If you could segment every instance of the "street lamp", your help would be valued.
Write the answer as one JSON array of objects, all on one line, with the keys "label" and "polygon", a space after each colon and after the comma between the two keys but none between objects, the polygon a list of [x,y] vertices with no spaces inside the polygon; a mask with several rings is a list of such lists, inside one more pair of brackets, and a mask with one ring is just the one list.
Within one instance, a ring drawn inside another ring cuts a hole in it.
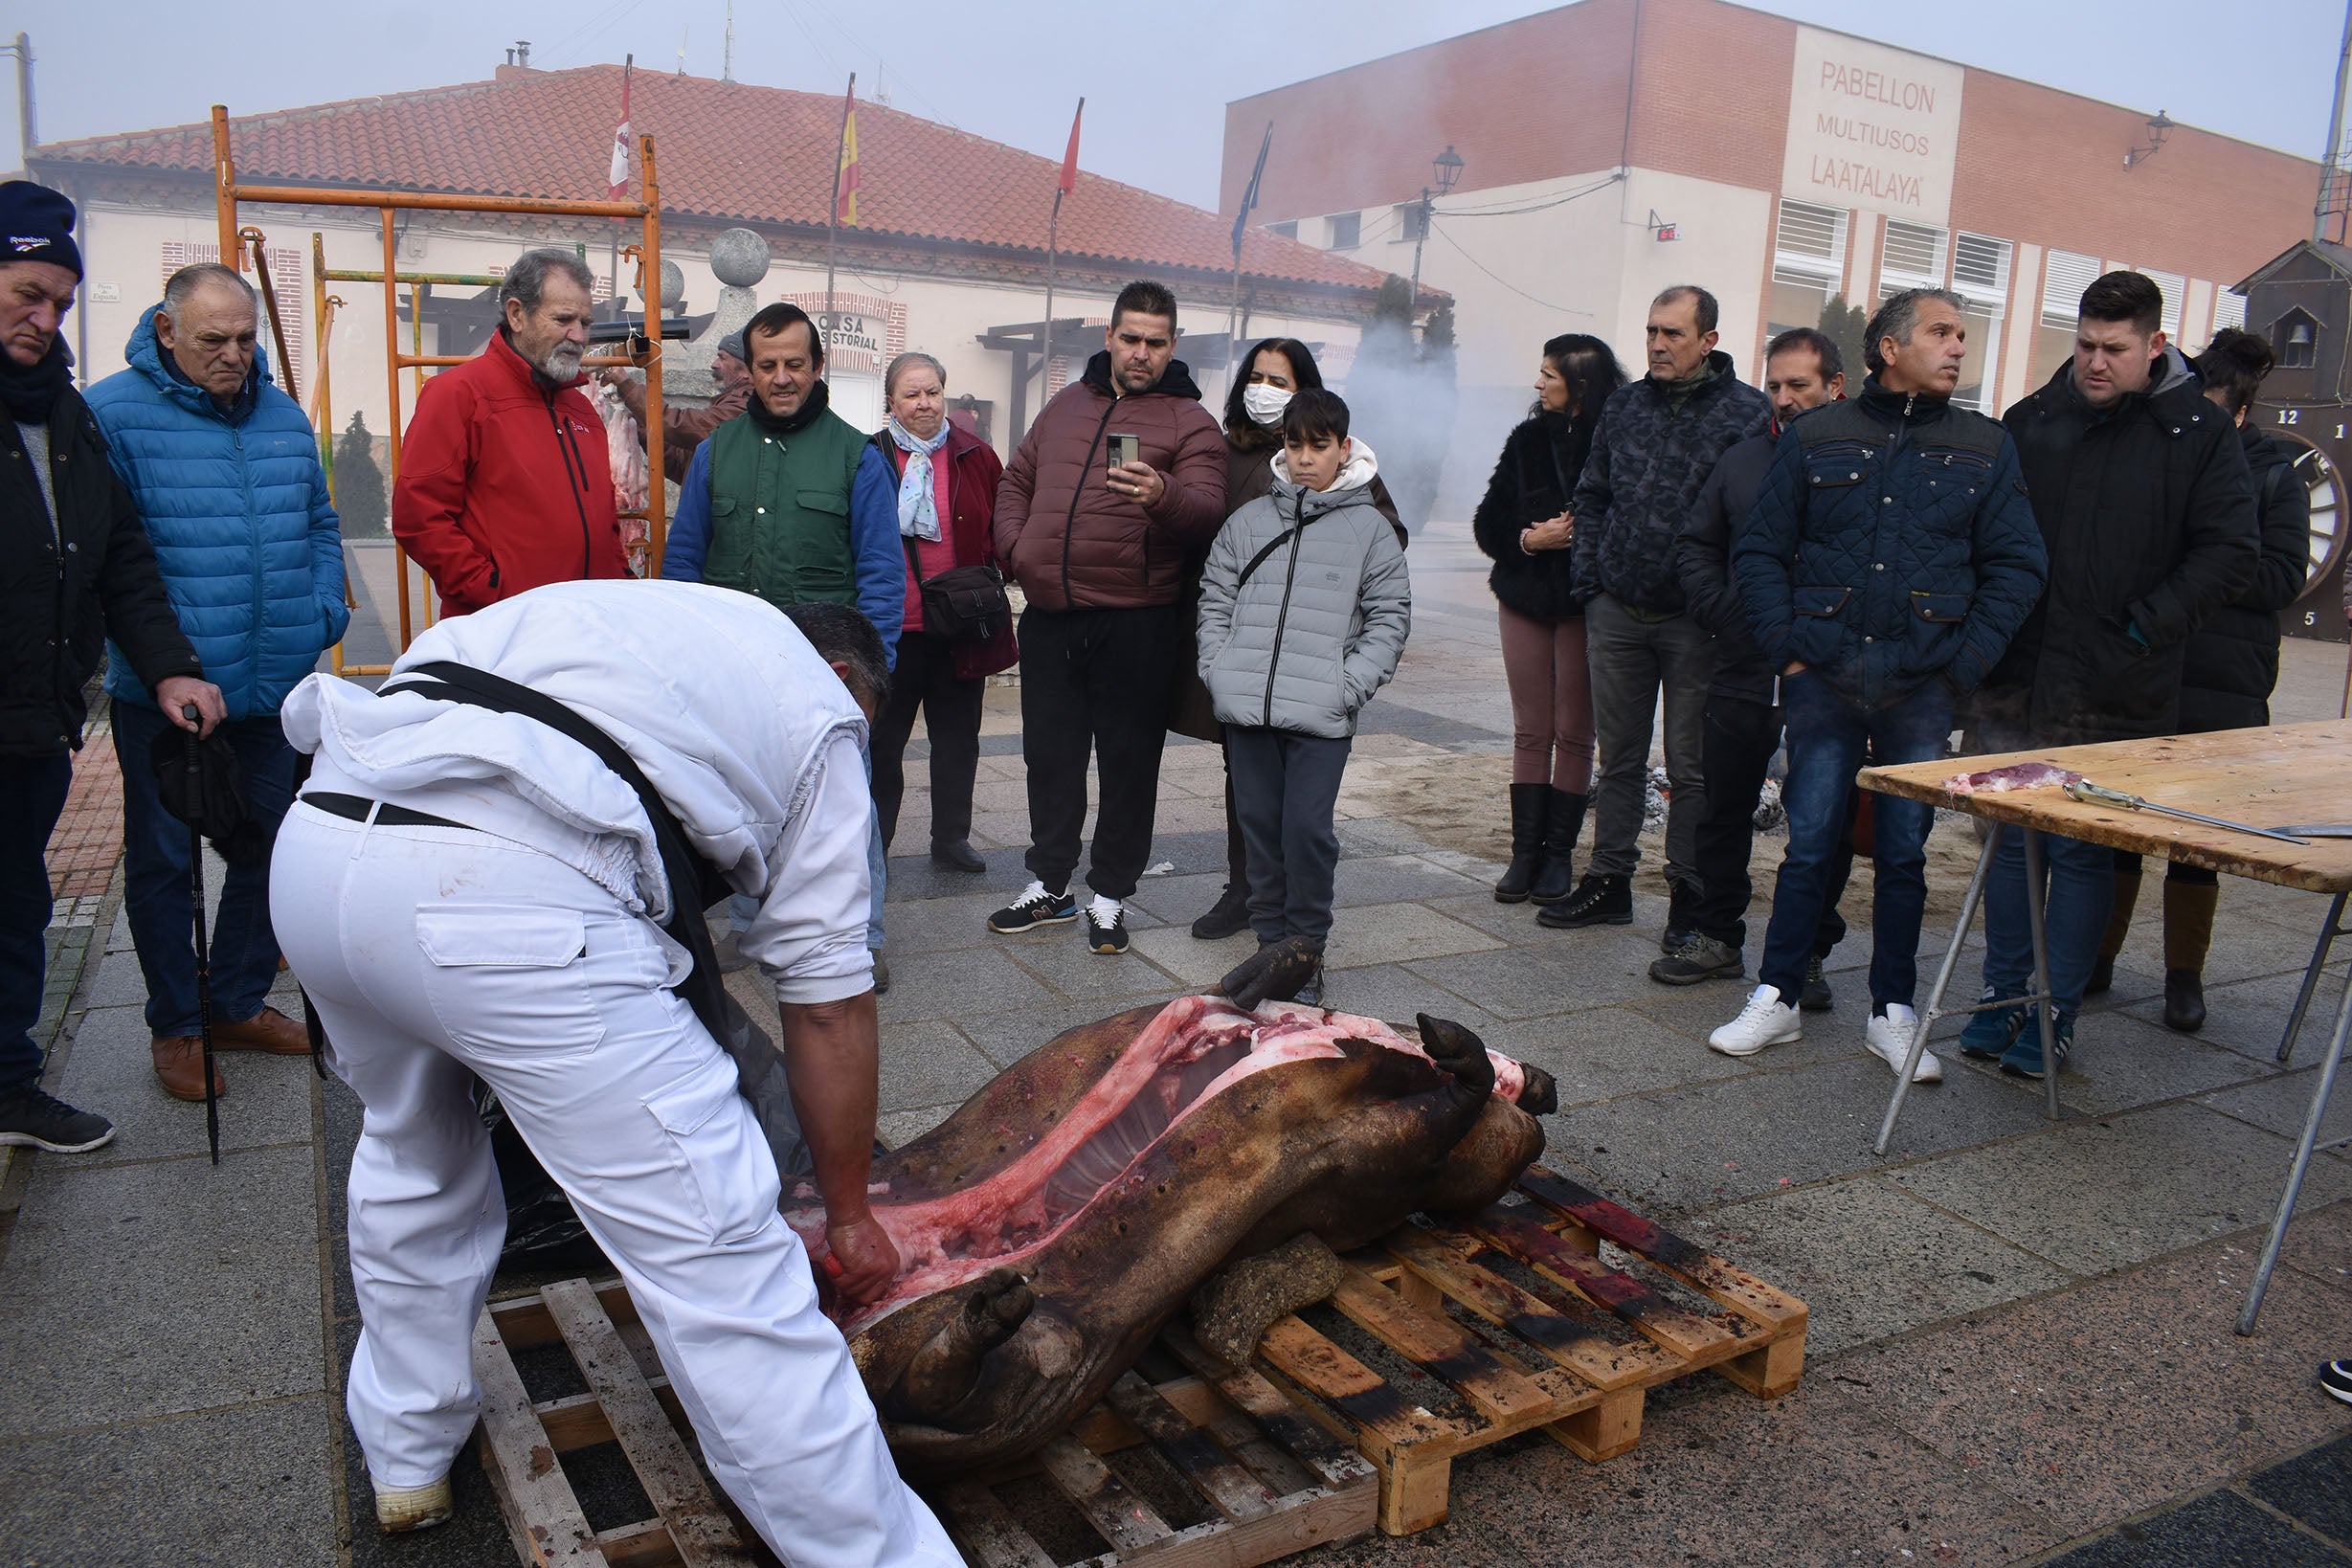
[{"label": "street lamp", "polygon": [[1435,190],[1425,184],[1421,191],[1412,280],[1414,310],[1418,310],[1419,280],[1423,248],[1431,221],[1435,197],[1449,192],[1460,180],[1465,166],[1464,161],[1449,143],[1432,164]]}]

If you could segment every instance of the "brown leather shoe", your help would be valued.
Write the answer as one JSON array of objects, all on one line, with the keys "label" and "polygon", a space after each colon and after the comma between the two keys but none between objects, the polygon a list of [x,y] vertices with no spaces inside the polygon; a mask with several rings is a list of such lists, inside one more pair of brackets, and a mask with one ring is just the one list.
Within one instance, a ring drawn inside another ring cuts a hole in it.
[{"label": "brown leather shoe", "polygon": [[[167,1092],[176,1099],[199,1103],[205,1098],[202,1042],[197,1035],[153,1037],[151,1051],[156,1077]],[[215,1095],[225,1094],[225,1082],[217,1060],[213,1063],[213,1085]]]},{"label": "brown leather shoe", "polygon": [[265,1006],[258,1015],[244,1022],[215,1026],[213,1036],[214,1051],[245,1050],[286,1056],[310,1054],[311,1048],[307,1033],[302,1024],[272,1007]]}]

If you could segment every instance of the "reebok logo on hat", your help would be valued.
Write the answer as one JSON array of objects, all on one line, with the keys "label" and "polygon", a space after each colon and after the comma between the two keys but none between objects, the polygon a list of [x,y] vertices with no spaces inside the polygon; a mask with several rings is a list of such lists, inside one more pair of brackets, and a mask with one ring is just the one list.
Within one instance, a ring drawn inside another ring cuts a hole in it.
[{"label": "reebok logo on hat", "polygon": [[9,242],[11,248],[18,253],[47,248],[51,242],[46,236],[34,236],[9,235]]}]

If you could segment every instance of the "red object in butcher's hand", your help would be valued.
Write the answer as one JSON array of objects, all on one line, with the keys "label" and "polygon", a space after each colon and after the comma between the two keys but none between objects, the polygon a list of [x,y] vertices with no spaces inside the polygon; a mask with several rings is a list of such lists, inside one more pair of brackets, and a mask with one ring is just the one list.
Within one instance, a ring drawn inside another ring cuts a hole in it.
[{"label": "red object in butcher's hand", "polygon": [[1972,795],[1980,793],[2003,793],[2080,782],[2084,775],[2046,763],[2033,762],[2017,764],[1984,772],[1956,775],[1943,781],[1943,788],[1957,795]]}]

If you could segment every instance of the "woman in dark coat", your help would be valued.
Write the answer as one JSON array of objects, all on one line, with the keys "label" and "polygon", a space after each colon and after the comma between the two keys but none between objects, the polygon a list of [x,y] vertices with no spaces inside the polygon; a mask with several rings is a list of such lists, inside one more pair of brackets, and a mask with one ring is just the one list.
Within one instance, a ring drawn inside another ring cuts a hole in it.
[{"label": "woman in dark coat", "polygon": [[[994,504],[1002,465],[986,442],[947,419],[944,370],[928,353],[899,354],[886,369],[885,392],[890,421],[870,438],[899,492],[900,529],[908,563],[903,627],[887,703],[876,716],[871,743],[872,789],[884,845],[893,839],[904,791],[903,754],[920,707],[930,745],[931,858],[941,865],[976,874],[986,867],[969,842],[985,677],[1012,666],[1019,655],[1010,622],[983,641],[952,641],[923,625],[921,581],[953,568],[991,562]],[[907,468],[918,461],[930,478],[929,485],[908,484]]]},{"label": "woman in dark coat", "polygon": [[[2309,563],[2309,491],[2296,459],[2311,456],[2310,449],[2267,434],[2248,416],[2274,359],[2268,344],[2254,333],[2225,327],[2193,363],[2210,399],[2232,416],[2240,430],[2256,494],[2261,553],[2253,581],[2188,638],[2184,651],[2178,724],[2183,734],[2269,725],[2268,699],[2276,683],[2281,634],[2280,614],[2305,591]],[[2195,1032],[2206,1019],[2202,975],[2218,905],[2217,873],[2172,861],[2164,877],[2164,1021],[2177,1031]],[[2116,896],[2110,922],[2087,993],[2110,989],[2114,961],[2126,939],[2142,876],[2141,856],[2116,854]]]},{"label": "woman in dark coat", "polygon": [[1509,437],[1472,523],[1476,543],[1495,563],[1489,581],[1498,602],[1501,648],[1513,714],[1512,781],[1511,785],[1512,862],[1493,891],[1497,902],[1558,903],[1571,891],[1571,860],[1590,795],[1595,734],[1582,614],[1571,594],[1570,556],[1575,524],[1567,509],[1605,399],[1627,379],[1606,343],[1586,334],[1566,334],[1545,343],[1536,379],[1537,404]]},{"label": "woman in dark coat", "polygon": [[[1235,378],[1228,392],[1223,423],[1227,445],[1226,515],[1269,492],[1272,457],[1282,449],[1282,414],[1294,392],[1324,386],[1309,346],[1294,339],[1266,339],[1249,350],[1245,373]],[[1228,770],[1224,792],[1228,847],[1228,876],[1218,904],[1193,923],[1192,935],[1204,940],[1222,939],[1247,928],[1247,883],[1244,853]],[[1198,676],[1191,644],[1196,616],[1185,615],[1187,645],[1182,663],[1182,680],[1170,730],[1192,738],[1222,744],[1222,728],[1212,713],[1208,691]],[[1400,545],[1407,539],[1394,502],[1377,475],[1372,487],[1372,503],[1398,527]],[[1205,545],[1187,564],[1185,605],[1197,609],[1200,574],[1208,552]]]}]

